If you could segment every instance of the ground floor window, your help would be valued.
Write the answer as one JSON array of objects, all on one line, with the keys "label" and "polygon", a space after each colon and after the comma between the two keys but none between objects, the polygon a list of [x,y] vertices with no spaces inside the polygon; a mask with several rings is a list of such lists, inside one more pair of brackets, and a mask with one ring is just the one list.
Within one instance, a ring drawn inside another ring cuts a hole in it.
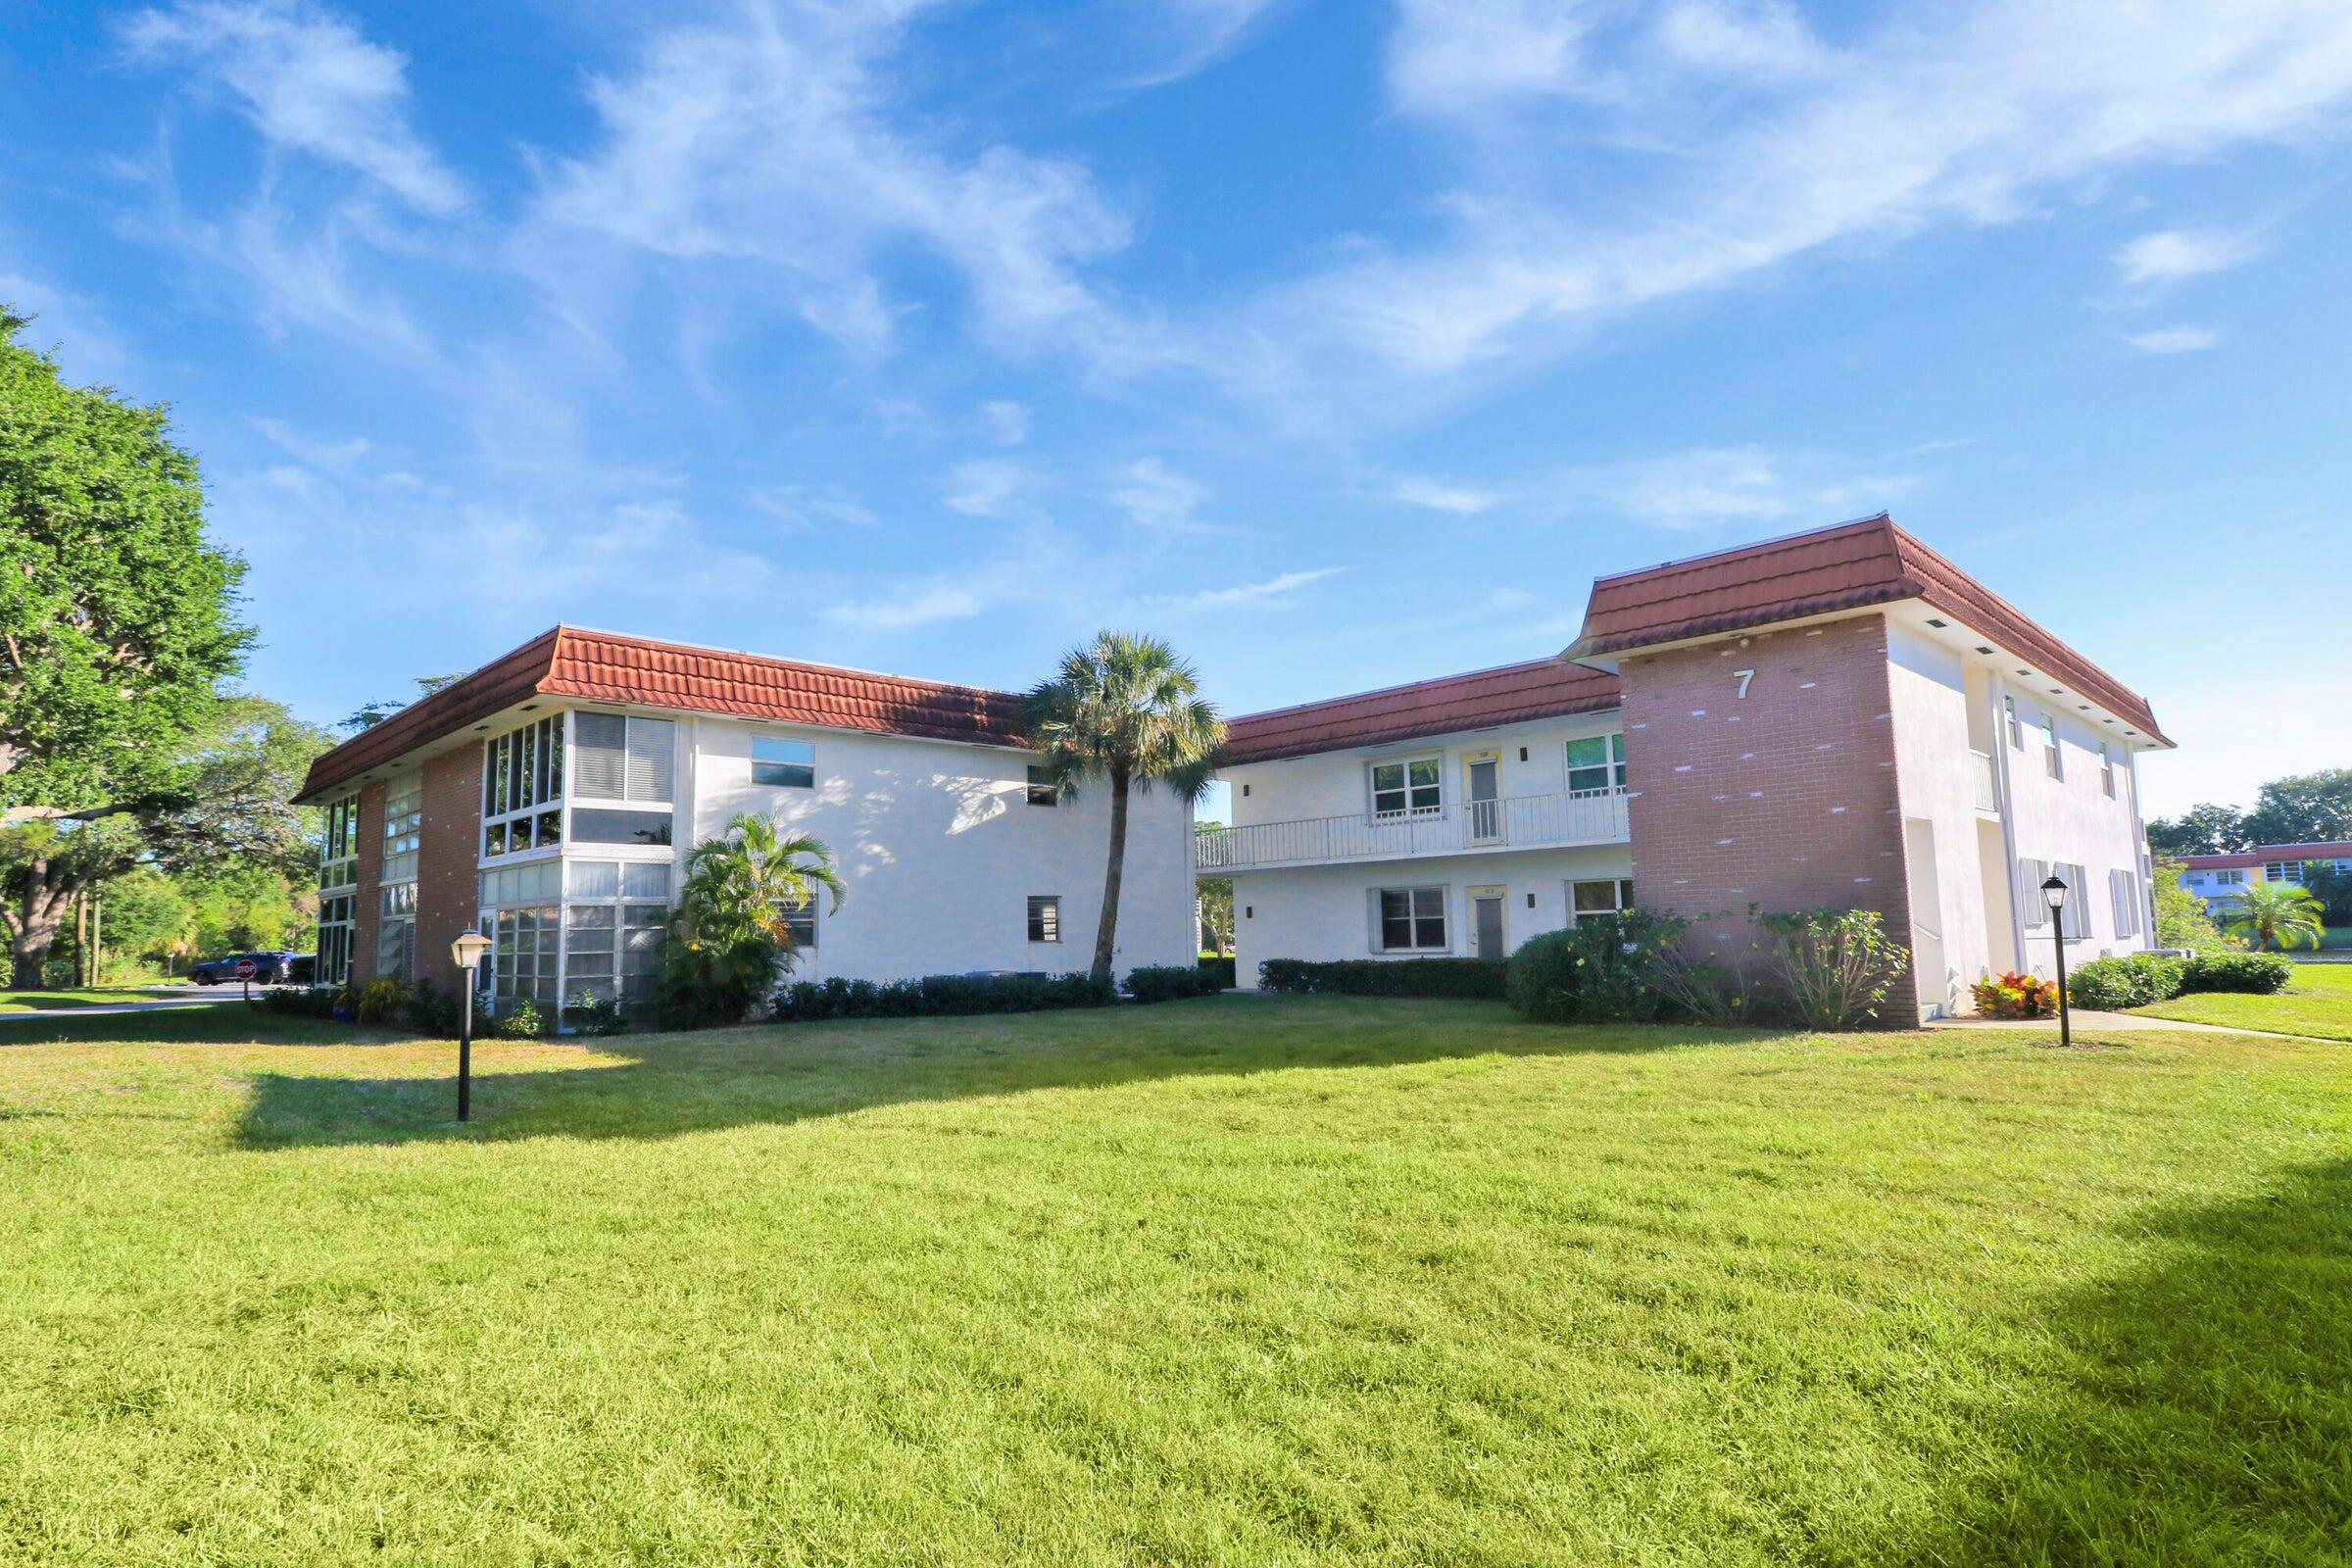
[{"label": "ground floor window", "polygon": [[1376,921],[1375,939],[1378,952],[1443,952],[1447,946],[1446,890],[1442,887],[1379,889],[1375,896]]},{"label": "ground floor window", "polygon": [[381,889],[376,976],[410,982],[415,980],[416,883],[404,882]]},{"label": "ground floor window", "polygon": [[354,928],[354,899],[350,894],[322,898],[319,906],[315,982],[321,985],[341,986],[349,981]]},{"label": "ground floor window", "polygon": [[1030,896],[1027,901],[1027,922],[1028,940],[1033,943],[1058,943],[1061,939],[1058,917],[1058,896]]},{"label": "ground floor window", "polygon": [[490,988],[502,1011],[525,1000],[549,1015],[557,1003],[561,942],[558,906],[502,907],[486,918],[485,932],[492,938]]},{"label": "ground floor window", "polygon": [[1630,879],[1573,880],[1569,885],[1569,908],[1571,925],[1592,918],[1613,918],[1622,911],[1634,906],[1633,884]]}]

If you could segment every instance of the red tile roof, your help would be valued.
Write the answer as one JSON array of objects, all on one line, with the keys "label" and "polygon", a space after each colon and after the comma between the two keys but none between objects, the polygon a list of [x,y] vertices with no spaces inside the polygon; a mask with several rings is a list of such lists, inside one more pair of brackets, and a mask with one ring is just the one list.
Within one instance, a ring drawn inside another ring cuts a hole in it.
[{"label": "red tile roof", "polygon": [[1599,579],[1593,586],[1581,635],[1565,657],[1592,658],[1905,600],[1919,600],[1949,614],[2167,746],[2146,701],[1883,514]]},{"label": "red tile roof", "polygon": [[1021,696],[1013,694],[559,626],[329,751],[314,762],[299,800],[313,800],[376,767],[535,695],[719,713],[826,727],[1003,746],[1021,746]]},{"label": "red tile roof", "polygon": [[1404,685],[1258,713],[1227,721],[1229,762],[1255,762],[1617,707],[1619,683],[1613,674],[1548,659]]},{"label": "red tile roof", "polygon": [[2260,846],[2251,851],[2213,855],[2193,855],[2177,858],[2180,864],[2192,869],[2250,867],[2274,860],[2298,862],[2314,859],[2352,858],[2352,841],[2321,841],[2292,844]]}]

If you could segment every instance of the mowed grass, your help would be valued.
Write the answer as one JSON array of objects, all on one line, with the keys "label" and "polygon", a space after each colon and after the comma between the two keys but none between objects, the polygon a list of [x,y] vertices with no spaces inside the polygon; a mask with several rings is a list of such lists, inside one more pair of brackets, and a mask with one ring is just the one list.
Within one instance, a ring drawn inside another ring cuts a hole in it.
[{"label": "mowed grass", "polygon": [[2134,1010],[2145,1015],[2239,1028],[2300,1034],[2352,1042],[2352,963],[2305,962],[2295,964],[2293,979],[2285,990],[2271,996],[2214,993],[2192,994]]},{"label": "mowed grass", "polygon": [[2340,1563],[2352,1533],[2352,1053],[2329,1046],[2209,1035],[2118,1034],[2103,1051],[1990,1031],[1819,1038],[1525,1026],[1494,1004],[1215,998],[1145,1009],[481,1047],[474,1127],[449,1126],[454,1048],[221,1011],[0,1024],[0,1557],[46,1564],[120,1563]]},{"label": "mowed grass", "polygon": [[183,986],[149,986],[145,987],[114,987],[48,990],[0,990],[0,1014],[32,1010],[118,1004],[162,999],[173,999],[190,995],[190,988]]}]

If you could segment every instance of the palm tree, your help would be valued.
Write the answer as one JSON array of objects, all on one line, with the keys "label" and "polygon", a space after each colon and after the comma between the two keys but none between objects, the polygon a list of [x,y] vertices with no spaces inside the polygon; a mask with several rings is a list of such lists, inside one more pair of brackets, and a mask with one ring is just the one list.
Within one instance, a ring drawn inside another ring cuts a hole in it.
[{"label": "palm tree", "polygon": [[789,964],[798,947],[791,930],[791,915],[808,904],[820,888],[831,894],[831,906],[837,910],[847,892],[826,844],[810,836],[781,833],[771,816],[750,812],[734,815],[722,836],[698,843],[688,858],[678,911],[692,930],[712,932],[750,928],[764,934]]},{"label": "palm tree", "polygon": [[1060,798],[1073,798],[1081,784],[1106,779],[1110,790],[1110,825],[1105,880],[1092,969],[1098,983],[1111,977],[1131,792],[1165,784],[1187,800],[1198,800],[1205,789],[1223,745],[1223,726],[1213,707],[1199,698],[1197,672],[1161,639],[1102,631],[1091,643],[1066,653],[1054,677],[1034,688],[1025,701],[1026,731]]},{"label": "palm tree", "polygon": [[2225,925],[2231,934],[2250,937],[2258,952],[2276,947],[2282,952],[2302,945],[2317,949],[2324,933],[2322,904],[2309,890],[2288,882],[2249,882],[2224,909]]}]

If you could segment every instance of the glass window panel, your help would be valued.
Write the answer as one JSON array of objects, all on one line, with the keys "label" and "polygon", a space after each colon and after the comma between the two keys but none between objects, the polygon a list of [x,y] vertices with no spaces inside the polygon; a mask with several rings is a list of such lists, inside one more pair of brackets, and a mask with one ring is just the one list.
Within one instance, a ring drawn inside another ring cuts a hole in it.
[{"label": "glass window panel", "polygon": [[494,857],[507,853],[508,843],[508,825],[503,821],[490,823],[485,830],[484,855]]},{"label": "glass window panel", "polygon": [[771,787],[813,788],[815,750],[811,743],[756,737],[753,743],[753,780],[755,784]]},{"label": "glass window panel", "polygon": [[622,906],[622,924],[633,931],[648,930],[659,932],[666,927],[667,911],[663,906],[645,905],[628,905]]},{"label": "glass window panel", "polygon": [[626,719],[622,715],[586,712],[573,714],[574,751],[570,760],[575,795],[593,798],[615,800],[625,799]]},{"label": "glass window panel", "polygon": [[560,810],[541,811],[536,818],[536,844],[543,848],[560,843],[562,815]]},{"label": "glass window panel", "polygon": [[1028,939],[1032,942],[1053,943],[1060,941],[1058,926],[1058,896],[1034,896],[1028,899]]},{"label": "glass window panel", "polygon": [[627,721],[627,749],[624,799],[634,802],[669,801],[673,766],[674,724],[670,720],[630,717]]},{"label": "glass window panel", "polygon": [[671,842],[671,814],[667,811],[649,811],[601,808],[575,808],[573,812],[573,837],[575,842],[594,844],[636,844],[667,847]]},{"label": "glass window panel", "polygon": [[582,932],[611,932],[616,924],[615,909],[610,905],[575,905],[566,906],[566,920],[576,942]]},{"label": "glass window panel", "polygon": [[567,896],[575,898],[609,898],[617,894],[620,887],[619,866],[614,861],[572,859],[567,862]]},{"label": "glass window panel", "polygon": [[668,899],[671,867],[665,863],[629,862],[622,867],[621,890],[623,896],[634,899]]},{"label": "glass window panel", "polygon": [[1410,784],[1417,790],[1424,786],[1435,786],[1439,777],[1439,761],[1434,759],[1414,760],[1408,764],[1408,776]]}]

